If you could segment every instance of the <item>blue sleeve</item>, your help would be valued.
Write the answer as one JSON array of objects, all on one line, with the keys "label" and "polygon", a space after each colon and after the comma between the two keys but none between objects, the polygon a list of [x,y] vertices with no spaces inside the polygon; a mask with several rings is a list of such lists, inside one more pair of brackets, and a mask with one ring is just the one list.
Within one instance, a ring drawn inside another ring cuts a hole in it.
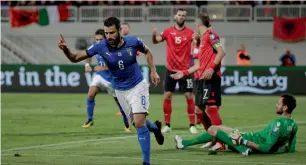
[{"label": "blue sleeve", "polygon": [[92,45],[86,49],[87,55],[92,57],[93,56],[99,53],[98,52],[100,46],[99,45],[101,44],[94,44]]},{"label": "blue sleeve", "polygon": [[292,63],[295,63],[296,61],[296,60],[295,56],[291,56]]},{"label": "blue sleeve", "polygon": [[145,53],[145,50],[146,46],[143,42],[141,38],[137,37],[137,41],[136,45],[137,51],[140,51],[141,53]]},{"label": "blue sleeve", "polygon": [[280,60],[282,63],[284,55],[281,55]]}]

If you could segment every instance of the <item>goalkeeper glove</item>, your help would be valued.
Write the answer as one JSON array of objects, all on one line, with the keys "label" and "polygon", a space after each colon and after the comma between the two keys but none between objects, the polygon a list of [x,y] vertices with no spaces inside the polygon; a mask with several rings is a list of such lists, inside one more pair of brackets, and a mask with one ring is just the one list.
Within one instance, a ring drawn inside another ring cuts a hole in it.
[{"label": "goalkeeper glove", "polygon": [[235,134],[233,133],[231,134],[230,135],[231,139],[233,144],[236,145],[246,145],[247,144],[247,140],[243,139],[244,138],[240,135],[242,134],[236,133]]}]

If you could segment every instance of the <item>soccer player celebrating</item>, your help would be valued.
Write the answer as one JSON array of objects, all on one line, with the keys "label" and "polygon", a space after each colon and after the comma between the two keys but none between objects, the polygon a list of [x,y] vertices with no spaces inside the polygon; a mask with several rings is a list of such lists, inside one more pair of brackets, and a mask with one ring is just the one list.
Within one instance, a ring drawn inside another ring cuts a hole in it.
[{"label": "soccer player celebrating", "polygon": [[[129,24],[125,22],[126,23],[122,23],[121,26],[120,32],[121,36],[123,36],[124,37],[129,35],[130,31],[130,25]],[[120,111],[115,114],[118,116],[122,116],[123,112],[122,114],[122,111]],[[137,51],[137,55],[140,55],[140,53],[141,52]]]},{"label": "soccer player celebrating", "polygon": [[276,113],[281,116],[270,122],[263,130],[256,132],[251,132],[241,133],[237,130],[229,127],[221,126],[211,126],[208,130],[208,132],[201,135],[193,139],[188,140],[184,140],[178,135],[175,136],[176,146],[179,149],[183,149],[187,147],[192,145],[204,143],[210,141],[214,138],[216,138],[227,144],[232,150],[240,153],[244,155],[248,155],[251,151],[254,152],[264,153],[287,152],[295,152],[296,136],[298,130],[298,126],[296,122],[291,117],[291,115],[296,106],[296,101],[295,97],[290,94],[281,95],[276,104]]},{"label": "soccer player celebrating", "polygon": [[[196,22],[196,26],[201,36],[202,36],[199,48],[199,53],[195,55],[194,65],[190,68],[176,73],[171,75],[174,79],[180,79],[183,77],[195,72],[200,76],[195,80],[196,96],[195,98],[197,107],[203,111],[203,124],[205,128],[209,128],[211,124],[212,125],[221,125],[222,123],[218,111],[221,104],[221,74],[220,70],[221,62],[224,56],[224,50],[220,41],[219,37],[216,33],[212,31],[208,15],[200,14],[197,18]],[[213,146],[213,148],[223,149],[225,147],[220,143],[211,142],[206,145],[207,148]]]},{"label": "soccer player celebrating", "polygon": [[193,92],[193,80],[191,75],[187,75],[177,80],[175,80],[169,76],[177,70],[184,70],[189,68],[191,64],[191,58],[190,54],[192,41],[192,35],[194,32],[193,30],[185,26],[186,15],[186,11],[183,9],[178,9],[175,18],[176,22],[175,26],[169,27],[162,32],[161,35],[157,35],[157,29],[153,28],[152,36],[152,40],[154,44],[156,44],[165,40],[167,44],[166,69],[167,68],[164,86],[164,100],[163,104],[164,116],[164,121],[165,125],[161,132],[165,133],[170,132],[171,128],[170,121],[171,123],[172,105],[171,101],[172,99],[172,95],[175,90],[176,84],[178,83],[186,98],[187,104],[187,110],[189,118],[190,124],[189,129],[191,133],[197,133],[196,127],[194,126],[195,122],[195,109]]},{"label": "soccer player celebrating", "polygon": [[[124,36],[122,37],[127,36],[128,36],[130,31],[130,25],[127,23],[122,23],[121,26],[120,32],[121,36]],[[117,116],[121,116],[124,114],[120,111],[116,113]]]},{"label": "soccer player celebrating", "polygon": [[[88,118],[87,122],[84,123],[83,128],[88,128],[93,125],[93,118],[95,102],[95,98],[97,94],[98,93],[102,90],[105,89],[113,97],[119,108],[120,112],[123,111],[119,103],[111,84],[112,78],[110,72],[107,70],[101,70],[99,69],[104,67],[101,67],[106,65],[103,59],[99,55],[95,55],[95,56],[97,60],[98,64],[95,68],[96,73],[90,85],[89,92],[88,90],[87,107],[87,112]],[[104,29],[98,29],[95,33],[95,43],[98,43],[105,39]],[[125,127],[125,131],[130,133],[130,129],[128,120],[125,114],[123,112],[123,120]],[[93,58],[88,58],[86,61],[85,67],[85,71],[87,72],[91,72],[93,70],[90,66],[92,59]]]},{"label": "soccer player celebrating", "polygon": [[161,81],[156,71],[156,70],[152,54],[140,38],[134,37],[121,37],[120,32],[120,20],[115,17],[109,17],[104,22],[104,28],[106,39],[99,43],[91,46],[85,50],[74,53],[68,48],[62,35],[58,45],[63,51],[67,58],[72,62],[78,62],[86,59],[98,54],[103,58],[107,66],[104,70],[109,70],[113,77],[112,83],[118,100],[124,111],[137,130],[138,138],[137,138],[142,151],[143,161],[143,165],[150,165],[150,150],[151,146],[150,141],[150,135],[149,131],[153,132],[159,145],[164,144],[164,138],[161,132],[161,122],[157,121],[153,124],[145,117],[148,115],[149,101],[149,86],[145,80],[137,62],[136,53],[138,50],[146,55],[146,59],[151,70],[151,82],[156,85]]}]

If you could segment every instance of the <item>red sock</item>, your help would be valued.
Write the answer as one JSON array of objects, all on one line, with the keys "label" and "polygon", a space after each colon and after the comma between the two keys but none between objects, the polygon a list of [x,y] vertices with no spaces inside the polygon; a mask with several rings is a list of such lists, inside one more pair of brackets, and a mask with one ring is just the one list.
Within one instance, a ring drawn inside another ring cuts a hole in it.
[{"label": "red sock", "polygon": [[195,107],[194,100],[192,99],[187,99],[187,110],[190,122],[190,124],[194,125],[195,123]]},{"label": "red sock", "polygon": [[[201,113],[196,113],[197,117],[197,124],[202,124],[205,130],[207,131],[210,125],[210,119],[206,117],[208,119],[205,119],[207,121],[204,121],[204,115],[203,112],[199,112]],[[208,124],[207,122],[208,120]]]},{"label": "red sock", "polygon": [[170,124],[171,119],[172,107],[171,100],[164,100],[163,106],[164,114],[164,123],[166,124]]},{"label": "red sock", "polygon": [[203,112],[196,112],[197,120],[197,124],[202,124],[203,116]]},{"label": "red sock", "polygon": [[207,115],[210,117],[211,125],[221,125],[222,123],[222,121],[218,112],[219,107],[215,106],[207,106]]}]

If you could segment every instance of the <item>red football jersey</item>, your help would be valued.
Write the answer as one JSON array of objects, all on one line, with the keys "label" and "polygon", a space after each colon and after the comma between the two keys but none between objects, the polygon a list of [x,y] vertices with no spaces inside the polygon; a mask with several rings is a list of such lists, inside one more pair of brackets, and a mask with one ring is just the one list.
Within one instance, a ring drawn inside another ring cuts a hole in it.
[{"label": "red football jersey", "polygon": [[[198,59],[199,53],[199,47],[195,45],[193,47],[192,54],[194,59]],[[194,73],[194,78],[195,80],[199,79],[199,72],[201,71],[198,71]]]},{"label": "red football jersey", "polygon": [[[198,56],[199,56],[200,64],[200,71],[198,72],[200,76],[202,76],[205,70],[210,68],[211,65],[214,61],[216,56],[216,52],[215,49],[219,46],[221,45],[219,36],[214,32],[209,30],[205,32],[201,40],[200,47],[200,52]],[[221,75],[220,69],[221,65],[221,64],[220,65],[216,71],[216,72],[220,77]]]},{"label": "red football jersey", "polygon": [[176,70],[185,70],[189,68],[191,64],[191,58],[190,54],[191,48],[192,39],[192,35],[194,32],[193,30],[187,27],[186,27],[182,30],[177,30],[174,26],[166,28],[161,35],[163,39],[167,41],[167,51],[166,64],[166,68],[171,71]]}]

